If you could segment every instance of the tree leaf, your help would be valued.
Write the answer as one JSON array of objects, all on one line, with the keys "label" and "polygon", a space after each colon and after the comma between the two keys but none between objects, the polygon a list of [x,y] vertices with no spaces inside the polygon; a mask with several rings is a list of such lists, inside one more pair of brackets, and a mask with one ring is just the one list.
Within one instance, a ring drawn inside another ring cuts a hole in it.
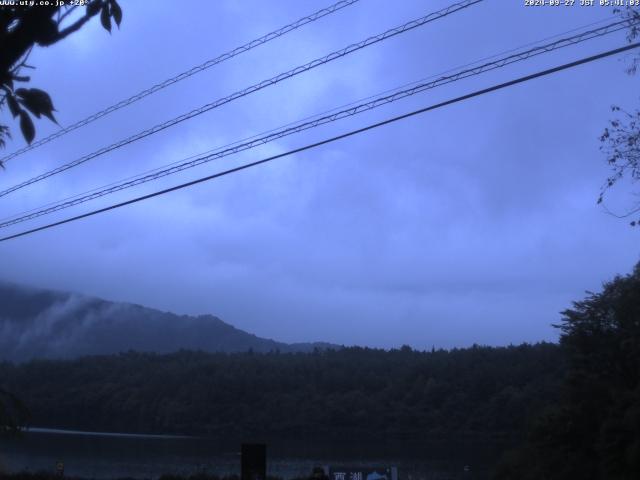
[{"label": "tree leaf", "polygon": [[119,29],[122,18],[122,10],[116,0],[110,0],[110,8],[111,14]]},{"label": "tree leaf", "polygon": [[48,118],[51,121],[59,125],[55,117],[51,111],[47,111],[49,112],[42,112],[42,114]]},{"label": "tree leaf", "polygon": [[55,110],[50,97],[47,92],[36,88],[27,89],[21,88],[16,90],[16,95],[20,96],[20,101],[28,110],[40,119],[40,115],[44,115],[56,124],[57,122],[52,112]]},{"label": "tree leaf", "polygon": [[91,17],[97,14],[100,10],[102,4],[101,0],[95,0],[93,1],[87,5],[86,10],[86,15],[90,17]]},{"label": "tree leaf", "polygon": [[20,127],[23,135],[26,141],[30,144],[35,137],[35,129],[32,121],[28,113],[21,109],[20,114]]},{"label": "tree leaf", "polygon": [[[0,148],[4,148],[6,144],[5,138],[3,137],[11,138],[11,133],[10,135],[9,127],[5,125],[0,125]],[[0,167],[2,167],[2,169],[5,169],[4,165],[1,160],[0,163]]]},{"label": "tree leaf", "polygon": [[52,112],[55,111],[52,101],[48,93],[42,90],[36,88],[32,88],[29,90],[31,96],[37,103],[39,107],[39,112],[44,115],[56,124],[57,122]]},{"label": "tree leaf", "polygon": [[18,116],[21,110],[20,105],[19,107],[18,103],[13,95],[9,94],[7,94],[6,99],[7,97],[7,102],[9,109],[11,113],[14,118]]},{"label": "tree leaf", "polygon": [[41,114],[37,108],[33,106],[30,102],[23,100],[25,99],[20,99],[19,102],[23,105],[34,115],[38,118],[40,118]]},{"label": "tree leaf", "polygon": [[111,24],[108,4],[104,4],[101,11],[100,18],[102,25],[105,29],[111,33]]}]

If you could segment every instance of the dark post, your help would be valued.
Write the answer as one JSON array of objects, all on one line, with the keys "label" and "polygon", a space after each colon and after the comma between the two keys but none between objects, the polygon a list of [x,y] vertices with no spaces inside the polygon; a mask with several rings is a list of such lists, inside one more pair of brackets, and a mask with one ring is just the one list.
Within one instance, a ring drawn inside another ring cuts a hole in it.
[{"label": "dark post", "polygon": [[241,451],[241,480],[266,480],[266,444],[242,444]]}]

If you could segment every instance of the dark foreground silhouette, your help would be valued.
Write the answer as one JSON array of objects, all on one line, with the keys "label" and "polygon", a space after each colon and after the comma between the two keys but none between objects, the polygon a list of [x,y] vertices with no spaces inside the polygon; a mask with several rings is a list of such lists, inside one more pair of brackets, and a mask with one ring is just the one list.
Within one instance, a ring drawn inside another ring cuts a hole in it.
[{"label": "dark foreground silhouette", "polygon": [[67,361],[35,361],[24,364],[0,363],[0,376],[5,387],[21,398],[31,411],[31,426],[91,431],[228,436],[247,438],[265,436],[329,435],[378,438],[391,436],[459,440],[461,435],[486,440],[519,437],[540,409],[556,400],[564,369],[562,353],[556,344],[542,343],[499,348],[488,347],[420,352],[405,348],[389,351],[360,348],[320,351],[308,354],[274,353],[213,354],[186,351],[165,355],[135,353],[90,357]]},{"label": "dark foreground silhouette", "polygon": [[[38,472],[34,473],[22,473],[4,474],[0,473],[0,479],[5,480],[84,480],[88,480],[83,477],[67,476],[63,476],[42,472]],[[208,474],[195,474],[186,476],[176,475],[163,475],[157,480],[240,480],[240,476],[236,475],[226,476],[222,477]],[[117,477],[112,480],[140,480],[139,478],[134,479],[131,477]],[[268,476],[265,480],[283,480],[279,477],[272,477]],[[305,478],[293,479],[291,480],[312,480]]]},{"label": "dark foreground silhouette", "polygon": [[333,435],[342,438],[404,438],[459,443],[472,439],[485,443],[499,442],[507,453],[494,472],[498,480],[556,479],[609,480],[640,479],[640,263],[629,275],[607,282],[600,293],[592,293],[562,313],[560,345],[546,343],[504,347],[487,347],[419,352],[407,347],[389,351],[360,348],[317,350],[312,353],[254,353],[216,354],[184,351],[167,355],[133,353],[88,357],[67,361],[35,361],[23,364],[0,363],[1,387],[19,396],[31,411],[31,424],[43,427],[139,433],[170,433],[255,438],[260,436]]}]

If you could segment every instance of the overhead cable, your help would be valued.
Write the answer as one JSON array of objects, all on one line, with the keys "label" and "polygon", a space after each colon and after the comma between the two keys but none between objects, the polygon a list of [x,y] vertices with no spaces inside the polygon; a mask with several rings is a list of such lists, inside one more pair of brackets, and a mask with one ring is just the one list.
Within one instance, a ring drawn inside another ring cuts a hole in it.
[{"label": "overhead cable", "polygon": [[32,210],[25,214],[8,218],[0,222],[0,228],[4,228],[84,203],[126,189],[130,188],[210,162],[218,159],[263,145],[281,138],[377,108],[381,106],[437,87],[500,68],[546,53],[607,35],[630,27],[629,21],[624,20],[523,51],[489,62],[429,81],[425,81],[386,95],[382,95],[348,108],[288,127],[273,131],[260,137],[253,137],[247,141],[213,151],[161,169],[117,183],[113,183],[103,188],[99,188],[78,196]]},{"label": "overhead cable", "polygon": [[85,163],[90,160],[151,135],[240,98],[251,94],[282,81],[323,65],[357,51],[414,29],[479,3],[484,0],[467,0],[450,5],[445,8],[368,38],[305,64],[270,78],[196,109],[162,123],[105,147],[25,181],[1,191],[0,198],[13,192]]},{"label": "overhead cable", "polygon": [[6,241],[24,236],[89,217],[183,189],[262,164],[331,143],[423,113],[467,100],[482,95],[565,70],[640,47],[640,42],[631,44],[604,52],[555,67],[541,71],[483,89],[401,115],[397,116],[317,142],[282,153],[207,176],[165,189],[72,217],[1,238],[0,242]]},{"label": "overhead cable", "polygon": [[308,15],[265,35],[207,61],[190,69],[154,85],[91,115],[28,145],[0,159],[0,164],[5,163],[20,155],[52,141],[66,134],[89,124],[103,117],[132,104],[146,97],[214,66],[271,41],[299,28],[336,12],[359,1],[360,0],[342,0],[334,4]]}]

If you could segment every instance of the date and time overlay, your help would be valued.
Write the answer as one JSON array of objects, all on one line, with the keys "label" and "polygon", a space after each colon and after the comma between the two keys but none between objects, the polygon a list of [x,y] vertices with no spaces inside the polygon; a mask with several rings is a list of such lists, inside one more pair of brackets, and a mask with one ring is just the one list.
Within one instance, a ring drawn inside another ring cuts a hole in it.
[{"label": "date and time overlay", "polygon": [[640,7],[640,0],[523,0],[524,6],[529,7],[543,6],[550,7],[594,7],[598,6],[603,7]]},{"label": "date and time overlay", "polygon": [[[598,6],[603,7],[640,7],[640,0],[522,0],[525,7],[594,7]],[[91,0],[0,0],[0,6],[68,6],[86,6]]]}]

